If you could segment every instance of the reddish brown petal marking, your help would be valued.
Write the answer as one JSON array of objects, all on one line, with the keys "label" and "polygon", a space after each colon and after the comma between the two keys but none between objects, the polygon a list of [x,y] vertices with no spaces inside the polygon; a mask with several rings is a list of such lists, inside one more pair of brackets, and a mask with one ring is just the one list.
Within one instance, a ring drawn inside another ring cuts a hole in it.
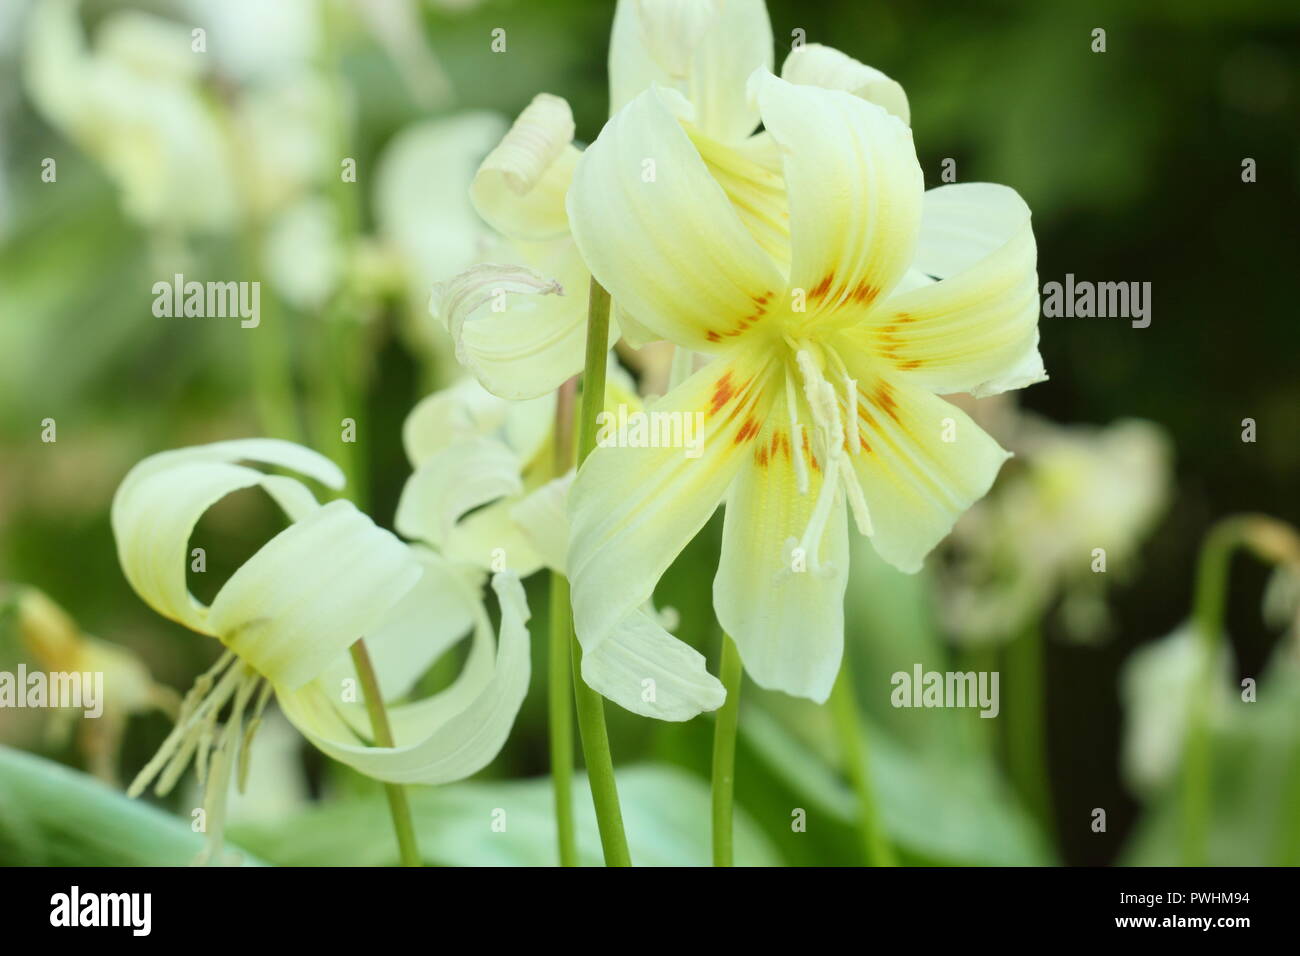
[{"label": "reddish brown petal marking", "polygon": [[871,401],[878,408],[896,422],[902,424],[897,408],[897,404],[890,386],[882,380],[875,384]]},{"label": "reddish brown petal marking", "polygon": [[855,302],[862,304],[868,304],[874,300],[879,293],[879,288],[869,283],[862,282],[857,285],[850,294],[850,299]]},{"label": "reddish brown petal marking", "polygon": [[708,415],[713,416],[729,403],[736,393],[736,391],[731,382],[731,370],[727,370],[718,380],[715,384],[714,392],[711,401],[711,405]]},{"label": "reddish brown petal marking", "polygon": [[763,443],[757,443],[755,447],[754,457],[755,463],[761,467],[767,467],[769,460],[769,450],[767,445]]},{"label": "reddish brown petal marking", "polygon": [[808,298],[815,299],[820,299],[826,296],[830,289],[834,278],[833,273],[829,273],[820,280],[808,293]]},{"label": "reddish brown petal marking", "polygon": [[747,417],[736,434],[734,440],[734,444],[741,444],[758,434],[760,427],[760,423],[752,417]]},{"label": "reddish brown petal marking", "polygon": [[898,368],[905,370],[913,370],[920,367],[923,364],[921,360],[917,359],[911,359],[898,363]]},{"label": "reddish brown petal marking", "polygon": [[706,339],[711,342],[717,342],[721,340],[721,336],[715,331],[709,329],[706,333]]},{"label": "reddish brown petal marking", "polygon": [[820,472],[820,466],[816,456],[812,451],[809,433],[806,429],[802,431],[802,452],[813,470]]},{"label": "reddish brown petal marking", "polygon": [[916,317],[907,312],[900,312],[895,315],[896,321],[900,323],[908,323],[916,321]]}]

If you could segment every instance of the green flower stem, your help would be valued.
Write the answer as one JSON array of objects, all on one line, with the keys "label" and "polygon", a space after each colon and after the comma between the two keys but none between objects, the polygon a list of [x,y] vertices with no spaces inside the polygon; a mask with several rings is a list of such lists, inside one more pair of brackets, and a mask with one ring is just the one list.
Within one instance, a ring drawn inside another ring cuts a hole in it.
[{"label": "green flower stem", "polygon": [[[1208,839],[1212,784],[1212,758],[1208,706],[1216,692],[1215,677],[1224,642],[1224,627],[1231,560],[1237,548],[1247,548],[1265,563],[1289,567],[1292,574],[1300,574],[1300,536],[1292,526],[1264,515],[1246,514],[1226,517],[1212,527],[1204,542],[1198,562],[1193,611],[1193,623],[1198,644],[1198,670],[1191,700],[1181,782],[1182,857],[1185,866],[1202,866],[1208,863]],[[1293,824],[1284,835],[1285,853],[1289,855],[1297,837]],[[1300,765],[1291,768],[1293,788]]]},{"label": "green flower stem", "polygon": [[[394,747],[394,740],[376,675],[364,641],[359,639],[351,646],[351,655],[362,686],[363,694],[373,731],[374,741],[377,746],[389,748]],[[403,866],[418,867],[423,866],[415,834],[410,806],[403,785],[387,783],[385,789]]]},{"label": "green flower stem", "polygon": [[1211,796],[1211,756],[1207,701],[1213,691],[1215,664],[1221,654],[1228,582],[1232,553],[1244,540],[1247,519],[1233,516],[1216,524],[1207,535],[1199,557],[1193,611],[1193,621],[1199,653],[1198,670],[1189,719],[1182,778],[1182,859],[1185,866],[1202,866],[1206,864]]},{"label": "green flower stem", "polygon": [[831,715],[840,744],[846,771],[858,799],[859,809],[858,827],[867,864],[871,866],[896,866],[896,860],[894,852],[888,841],[881,823],[870,778],[868,746],[865,725],[860,716],[853,691],[847,652],[829,699]]},{"label": "green flower stem", "polygon": [[1051,834],[1054,826],[1050,786],[1046,760],[1045,713],[1043,682],[1043,637],[1037,623],[1030,620],[1004,649],[1004,685],[1008,694],[1005,720],[1007,765],[1014,787],[1045,833]]},{"label": "green flower stem", "polygon": [[[625,835],[605,720],[602,696],[587,685],[581,674],[582,649],[576,637],[570,641],[577,721],[605,859],[607,866],[630,866],[631,862]],[[586,352],[579,431],[578,458],[579,467],[596,446],[597,418],[604,405],[609,330],[610,296],[593,277],[590,287]]]},{"label": "green flower stem", "polygon": [[[548,696],[550,757],[556,816],[559,861],[561,866],[577,866],[578,862],[573,812],[572,782],[574,762],[573,723],[573,701],[570,677],[570,644],[573,638],[568,580],[562,573],[552,571],[550,577],[550,624]],[[573,377],[562,385],[557,396],[554,433],[554,473],[558,477],[567,473],[573,462],[574,415],[577,380]]]},{"label": "green flower stem", "polygon": [[734,843],[733,816],[735,777],[735,753],[743,672],[740,656],[733,640],[723,631],[721,638],[720,680],[726,691],[726,701],[717,712],[712,753],[712,820],[713,864],[720,867],[734,866]]}]

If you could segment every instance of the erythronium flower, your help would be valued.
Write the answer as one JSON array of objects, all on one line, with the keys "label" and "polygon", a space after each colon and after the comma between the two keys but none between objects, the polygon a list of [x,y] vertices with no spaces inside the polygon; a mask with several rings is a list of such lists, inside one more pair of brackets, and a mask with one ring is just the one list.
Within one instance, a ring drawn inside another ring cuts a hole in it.
[{"label": "erythronium flower", "polygon": [[[403,437],[414,471],[401,494],[395,524],[401,534],[427,544],[448,558],[487,571],[507,567],[523,578],[542,568],[565,574],[569,535],[567,501],[574,474],[553,477],[555,396],[520,402],[506,401],[487,392],[471,378],[426,398],[409,414]],[[720,684],[707,670],[703,656],[665,632],[677,616],[670,610],[657,611],[648,599],[618,625],[594,667],[637,675],[637,696],[627,706],[635,712],[665,720],[683,720],[720,705],[724,695]],[[643,408],[630,378],[611,361],[606,392],[606,408],[638,413]]]},{"label": "erythronium flower", "polygon": [[1030,622],[1040,618],[1056,595],[1064,591],[1063,620],[1070,634],[1083,641],[1101,636],[1110,624],[1103,593],[1107,582],[1130,571],[1139,548],[1167,504],[1170,482],[1170,455],[1167,437],[1154,423],[1127,419],[1099,429],[1079,426],[1063,427],[1026,416],[1010,443],[1019,456],[1014,471],[1009,468],[992,493],[957,523],[950,541],[952,558],[945,570],[945,615],[949,630],[962,642],[981,643],[1011,640]]},{"label": "erythronium flower", "polygon": [[[223,806],[231,774],[244,765],[260,713],[273,691],[287,717],[318,749],[370,776],[391,783],[442,783],[465,777],[486,765],[502,747],[527,689],[529,669],[526,601],[517,576],[499,573],[491,581],[502,608],[499,644],[471,576],[426,548],[407,546],[342,499],[321,505],[298,479],[265,473],[237,462],[250,461],[293,470],[338,489],[344,479],[335,465],[310,450],[279,440],[258,439],[220,443],[158,454],[142,461],[126,476],[113,501],[112,522],[123,572],[137,593],[159,613],[220,642],[226,651],[187,695],[175,728],[129,790],[137,795],[154,780],[159,793],[169,790],[193,758],[204,780],[210,843],[220,844]],[[208,607],[192,596],[186,583],[190,535],[202,513],[229,493],[260,485],[292,520],[231,576]],[[403,701],[425,669],[468,632],[474,637],[463,674],[443,693],[388,707],[395,747],[366,747],[373,735],[348,649],[364,636],[381,692],[387,701]],[[222,728],[216,724],[227,705],[230,709]]]},{"label": "erythronium flower", "polygon": [[[733,208],[677,116],[687,106],[671,91],[652,89],[635,98],[609,123],[578,164],[567,202],[576,241],[597,279],[654,333],[715,358],[650,409],[705,415],[704,454],[690,459],[680,449],[600,448],[585,462],[570,496],[570,555],[575,623],[588,683],[625,707],[636,694],[635,673],[611,673],[600,667],[611,633],[650,596],[659,577],[725,498],[722,558],[714,586],[714,608],[758,685],[824,701],[841,663],[848,515],[889,563],[914,572],[962,511],[986,492],[1007,454],[940,393],[1004,390],[1043,378],[1038,353],[1035,248],[1026,205],[1009,189],[985,185],[924,192],[908,127],[881,107],[843,92],[796,85],[759,72],[752,82],[762,120],[782,158],[790,215],[789,256],[770,256]],[[644,183],[637,173],[647,156],[657,161],[658,181]],[[949,212],[930,229],[924,223],[935,204]],[[667,636],[646,633],[645,656]],[[943,281],[907,276],[918,268]]]},{"label": "erythronium flower", "polygon": [[[498,257],[436,287],[429,306],[453,337],[458,358],[490,391],[507,398],[530,398],[554,389],[583,368],[588,270],[573,243],[564,198],[580,155],[571,110],[564,99],[544,92],[535,98],[479,168],[470,195],[483,219],[514,244],[514,256]],[[745,90],[751,72],[773,67],[773,34],[763,0],[707,0],[690,4],[669,0],[620,0],[616,9],[609,53],[610,99],[615,112],[653,83],[677,91],[692,108],[687,130],[707,166],[763,248],[778,258],[787,250],[788,217],[777,149],[767,133],[754,133],[759,118]],[[876,102],[907,120],[907,101],[901,87],[883,74],[834,50],[814,44],[800,47],[789,55],[782,70],[792,81],[843,89]],[[635,347],[659,337],[616,301],[611,319],[611,343],[621,335]],[[652,179],[659,174],[648,155],[637,174]]]}]

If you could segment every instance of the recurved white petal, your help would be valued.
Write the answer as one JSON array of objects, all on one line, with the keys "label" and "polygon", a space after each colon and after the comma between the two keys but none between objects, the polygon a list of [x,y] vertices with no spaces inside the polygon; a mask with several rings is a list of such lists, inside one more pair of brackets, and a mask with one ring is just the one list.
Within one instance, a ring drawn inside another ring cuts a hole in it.
[{"label": "recurved white petal", "polygon": [[566,239],[549,260],[546,276],[523,266],[481,264],[434,288],[429,310],[445,324],[454,341],[457,359],[492,393],[511,400],[532,399],[552,391],[582,368],[586,336],[586,292],[590,277],[574,245]]},{"label": "recurved white petal", "polygon": [[906,124],[910,122],[910,109],[903,87],[880,70],[864,64],[836,49],[819,44],[805,44],[789,53],[782,67],[781,76],[788,82],[844,91],[882,107]]},{"label": "recurved white petal", "polygon": [[564,476],[554,479],[527,494],[509,506],[510,517],[549,569],[564,573],[569,540],[569,531],[567,511],[567,498],[575,476],[573,471]]},{"label": "recurved white petal", "polygon": [[746,80],[759,67],[770,70],[773,64],[773,38],[764,0],[618,0],[610,42],[609,65],[612,112],[616,112],[653,84],[675,89],[695,106],[698,125],[707,135],[723,142],[738,142],[754,130],[758,117],[746,94]]},{"label": "recurved white petal", "polygon": [[908,127],[881,107],[842,91],[795,85],[768,74],[756,73],[752,80],[766,129],[783,151],[785,178],[789,199],[792,258],[789,287],[803,292],[810,315],[845,306],[864,310],[898,283],[912,262],[920,220],[923,180]]},{"label": "recurved white petal", "polygon": [[381,622],[387,613],[414,585],[423,571],[407,547],[390,533],[379,528],[349,502],[336,499],[277,534],[233,574],[213,600],[206,626],[230,649],[279,688],[294,690],[320,674],[342,653]]},{"label": "recurved white petal", "polygon": [[[395,700],[406,695],[430,666],[452,647],[471,633],[477,621],[478,594],[486,577],[480,569],[455,564],[425,546],[413,545],[409,551],[424,572],[414,587],[388,611],[383,620],[364,635],[368,652],[384,700]],[[341,681],[351,678],[353,688],[360,687],[350,654],[343,654],[319,678],[322,688],[341,691],[345,686]]]},{"label": "recurved white petal", "polygon": [[[665,570],[710,517],[742,464],[772,402],[767,388],[772,360],[764,349],[749,349],[709,365],[648,408],[647,412],[688,415],[704,429],[698,457],[690,457],[685,448],[599,446],[581,466],[568,500],[571,533],[568,559],[576,633],[583,646],[583,675],[592,687],[629,710],[666,719],[681,720],[712,706],[720,699],[713,678],[704,679],[703,662],[682,650],[665,657],[675,639],[651,620],[636,620]],[[655,700],[646,700],[644,680],[655,681]],[[672,681],[658,670],[667,665],[680,674]]]},{"label": "recurved white petal", "polygon": [[573,144],[575,128],[571,110],[565,99],[542,92],[536,96],[480,166],[471,185],[470,195],[476,209],[485,221],[507,237],[524,240],[545,240],[568,234],[565,198],[580,152]]},{"label": "recurved white petal", "polygon": [[880,377],[877,368],[858,354],[840,353],[859,384],[857,410],[862,450],[851,457],[874,527],[872,542],[883,559],[908,574],[920,570],[924,557],[948,534],[957,518],[988,491],[1008,454],[957,407],[915,385]]},{"label": "recurved white petal", "polygon": [[140,597],[157,612],[202,633],[212,633],[206,620],[207,608],[190,595],[186,582],[190,536],[201,515],[212,505],[234,491],[272,482],[271,492],[278,498],[292,494],[282,487],[292,479],[276,478],[234,462],[245,460],[296,470],[336,489],[343,486],[343,474],[331,461],[301,446],[274,439],[248,439],[164,452],[142,460],[127,474],[115,494],[111,509],[111,522],[124,575]]},{"label": "recurved white petal", "polygon": [[501,606],[501,626],[494,657],[489,656],[493,645],[491,624],[480,604],[477,608],[474,652],[463,676],[441,695],[413,704],[391,708],[395,748],[366,747],[342,715],[329,691],[316,682],[295,693],[280,695],[282,709],[298,729],[326,754],[376,779],[398,783],[441,784],[466,777],[490,763],[505,742],[527,690],[530,672],[527,620],[530,616],[522,586],[514,575],[497,574],[492,581]]},{"label": "recurved white petal", "polygon": [[971,392],[979,396],[1026,386],[1046,378],[1038,348],[1039,299],[1035,244],[1028,207],[1012,188],[991,184],[957,184],[928,191],[916,267],[943,280],[891,296],[868,315],[855,333],[862,346],[881,355],[896,368],[901,378],[938,393]]},{"label": "recurved white petal", "polygon": [[446,447],[422,460],[404,487],[397,507],[395,526],[402,535],[437,546],[443,545],[457,523],[468,513],[497,499],[521,493],[520,463],[516,455],[500,441],[483,437],[470,437]]},{"label": "recurved white petal", "polygon": [[615,115],[579,161],[568,200],[571,226],[580,251],[595,277],[643,325],[667,340],[706,352],[718,352],[763,320],[766,303],[785,288],[785,280],[748,231],[667,104],[665,92],[653,88],[640,95]]}]

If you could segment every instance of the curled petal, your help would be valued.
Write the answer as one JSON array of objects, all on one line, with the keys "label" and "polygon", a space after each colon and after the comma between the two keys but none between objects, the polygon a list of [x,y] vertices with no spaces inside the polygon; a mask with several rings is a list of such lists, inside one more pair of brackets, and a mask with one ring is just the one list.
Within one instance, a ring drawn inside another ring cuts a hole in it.
[{"label": "curled petal", "polygon": [[423,573],[406,546],[390,533],[378,528],[349,502],[340,500],[327,504],[275,536],[234,573],[214,599],[208,617],[208,627],[243,660],[281,689],[294,690],[320,674],[341,654],[383,620],[385,613],[410,590]]},{"label": "curled petal", "polygon": [[[295,470],[336,489],[343,486],[343,474],[331,461],[303,447],[271,438],[224,442],[161,453],[143,460],[128,473],[114,496],[110,515],[121,566],[129,583],[146,603],[160,614],[202,633],[212,633],[206,621],[207,608],[190,595],[186,581],[190,535],[202,514],[215,503],[235,491],[267,483],[272,476],[234,462],[248,460]],[[282,496],[290,496],[285,479],[272,483]],[[309,493],[302,486],[298,499]]]},{"label": "curled petal", "polygon": [[405,536],[437,546],[443,545],[460,519],[473,510],[500,498],[521,493],[520,462],[513,452],[499,441],[489,438],[473,437],[449,446],[423,460],[407,482],[400,497],[395,520],[396,529]]},{"label": "curled petal", "polygon": [[491,624],[482,605],[475,602],[475,643],[463,674],[451,687],[430,699],[389,709],[396,747],[367,747],[353,729],[354,722],[367,726],[362,712],[344,716],[335,690],[315,681],[296,693],[280,695],[281,706],[292,723],[324,753],[376,779],[397,783],[439,784],[461,779],[481,769],[497,755],[507,738],[527,690],[530,673],[528,622],[529,611],[522,585],[514,574],[497,574],[492,583],[501,607],[500,637],[494,644]]},{"label": "curled petal", "polygon": [[430,308],[445,323],[455,342],[457,359],[492,393],[511,400],[531,399],[554,391],[558,386],[581,369],[585,352],[586,330],[586,293],[590,276],[572,240],[564,239],[547,247],[543,268],[546,277],[522,265],[479,265],[449,281],[436,286]]},{"label": "curled petal", "polygon": [[572,143],[575,127],[570,107],[563,98],[543,93],[537,95],[520,115],[501,141],[483,161],[472,183],[470,195],[475,207],[484,220],[507,237],[523,240],[545,240],[564,235],[569,231],[564,198],[580,153]]},{"label": "curled petal", "polygon": [[879,70],[862,63],[836,49],[819,44],[806,44],[790,52],[782,67],[781,76],[788,82],[844,91],[882,107],[906,124],[910,122],[909,104],[903,86]]},{"label": "curled petal", "polygon": [[707,135],[722,142],[735,143],[747,136],[757,126],[757,115],[746,94],[746,80],[755,69],[773,66],[773,40],[770,22],[763,0],[618,0],[610,42],[609,65],[612,112],[616,112],[653,84],[674,89],[694,105],[699,127]]}]

